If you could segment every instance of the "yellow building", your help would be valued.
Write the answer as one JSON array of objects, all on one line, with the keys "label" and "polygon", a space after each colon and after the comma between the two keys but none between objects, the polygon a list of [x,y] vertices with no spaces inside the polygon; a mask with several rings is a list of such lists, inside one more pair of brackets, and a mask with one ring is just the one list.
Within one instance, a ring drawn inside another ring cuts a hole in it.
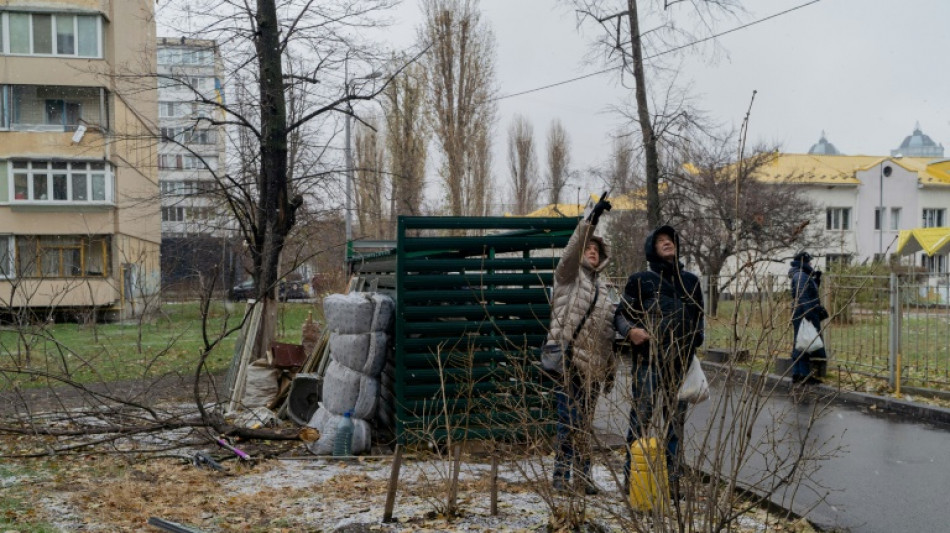
[{"label": "yellow building", "polygon": [[98,309],[116,317],[130,316],[147,308],[159,295],[160,211],[156,162],[157,112],[155,70],[154,0],[9,0],[0,4],[0,307],[9,310],[31,309],[39,312]]}]

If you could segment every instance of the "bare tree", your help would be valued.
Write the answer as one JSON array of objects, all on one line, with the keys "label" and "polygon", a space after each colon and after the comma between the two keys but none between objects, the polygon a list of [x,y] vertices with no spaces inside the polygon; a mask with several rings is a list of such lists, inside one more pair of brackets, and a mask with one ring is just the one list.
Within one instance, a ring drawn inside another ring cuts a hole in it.
[{"label": "bare tree", "polygon": [[537,199],[538,192],[536,158],[532,125],[528,119],[522,115],[518,114],[513,118],[508,131],[508,162],[511,179],[513,205],[512,209],[515,215],[525,215],[533,209]]},{"label": "bare tree", "polygon": [[[591,20],[603,27],[604,33],[598,44],[606,62],[621,67],[622,76],[630,75],[633,79],[635,122],[641,133],[646,194],[647,223],[649,227],[657,227],[661,221],[661,210],[659,186],[661,175],[660,143],[666,135],[692,121],[693,116],[686,107],[669,105],[671,93],[667,93],[667,105],[661,105],[651,113],[651,95],[647,85],[649,79],[652,83],[652,90],[657,91],[662,85],[662,74],[658,71],[668,66],[646,63],[688,42],[694,42],[695,37],[685,30],[684,24],[674,24],[674,16],[681,15],[683,19],[692,18],[701,30],[709,33],[718,14],[732,13],[738,9],[739,0],[691,0],[687,2],[662,0],[572,0],[583,20]],[[680,8],[688,12],[675,14]],[[648,76],[647,68],[655,67]],[[648,27],[650,31],[643,31],[642,27]]]},{"label": "bare tree", "polygon": [[[296,212],[306,200],[318,202],[317,195],[340,174],[334,172],[339,158],[329,157],[327,149],[338,130],[334,119],[344,114],[355,116],[351,102],[375,98],[385,84],[378,80],[349,75],[353,72],[374,72],[382,62],[350,32],[375,25],[377,12],[393,5],[392,0],[343,0],[316,4],[307,0],[236,2],[228,0],[199,0],[197,7],[190,1],[164,8],[201,12],[199,34],[221,43],[227,79],[236,87],[228,100],[196,92],[195,101],[218,109],[218,113],[198,119],[212,126],[224,125],[242,148],[237,163],[216,175],[219,188],[236,219],[251,259],[251,272],[267,317],[273,316],[276,286],[287,269],[279,261],[296,222]],[[263,354],[273,335],[272,320],[266,319],[258,339],[258,353]]]},{"label": "bare tree", "polygon": [[384,92],[383,106],[386,124],[385,140],[392,190],[390,211],[391,217],[391,227],[395,229],[396,219],[399,215],[417,215],[421,213],[429,131],[425,119],[425,91],[427,82],[425,70],[419,64],[412,64],[401,75],[396,77]]},{"label": "bare tree", "polygon": [[389,181],[383,172],[385,152],[375,126],[377,119],[369,119],[366,124],[357,128],[355,139],[356,168],[355,175],[356,202],[355,207],[359,223],[359,232],[362,237],[384,238],[392,233],[385,221],[390,218],[388,197],[390,190]]},{"label": "bare tree", "polygon": [[444,162],[440,170],[447,194],[449,213],[453,215],[485,215],[489,210],[487,195],[491,188],[490,162],[486,160],[491,148],[491,132],[495,120],[496,106],[492,101],[494,90],[494,38],[490,30],[482,21],[477,0],[422,0],[425,24],[422,30],[422,40],[432,45],[426,57],[426,65],[429,76],[429,98],[431,103],[433,128]]},{"label": "bare tree", "polygon": [[[737,266],[732,272],[737,273],[786,255],[790,249],[819,245],[820,232],[808,230],[809,222],[819,219],[818,207],[793,182],[801,176],[788,175],[785,183],[768,183],[758,179],[758,172],[775,157],[775,149],[759,147],[737,165],[733,139],[705,146],[692,145],[684,153],[685,163],[669,181],[670,187],[665,196],[666,208],[672,221],[683,230],[681,234],[685,251],[704,274],[716,277],[724,270],[729,260],[736,260]],[[718,301],[718,288],[711,286],[708,295],[713,311]]]},{"label": "bare tree", "polygon": [[570,139],[560,120],[553,119],[549,128],[547,138],[547,171],[546,180],[548,187],[548,204],[560,204],[561,192],[567,183],[569,175],[569,167],[571,162],[570,153]]},{"label": "bare tree", "polygon": [[607,181],[616,194],[624,194],[632,192],[642,184],[637,184],[634,165],[636,160],[630,136],[620,133],[613,138],[610,156],[607,165]]}]

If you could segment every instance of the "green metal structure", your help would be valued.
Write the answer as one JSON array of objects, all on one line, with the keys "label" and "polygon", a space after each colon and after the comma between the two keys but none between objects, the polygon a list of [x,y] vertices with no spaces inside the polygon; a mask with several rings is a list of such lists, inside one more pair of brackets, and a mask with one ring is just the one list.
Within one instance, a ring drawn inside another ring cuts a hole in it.
[{"label": "green metal structure", "polygon": [[380,418],[392,428],[399,442],[443,442],[447,439],[520,439],[530,432],[551,432],[554,421],[550,380],[540,372],[538,350],[544,342],[550,317],[549,292],[560,253],[577,225],[576,218],[457,217],[399,217],[395,249],[349,258],[351,269],[360,278],[362,290],[378,291],[395,297],[396,312],[393,356],[383,373]]}]

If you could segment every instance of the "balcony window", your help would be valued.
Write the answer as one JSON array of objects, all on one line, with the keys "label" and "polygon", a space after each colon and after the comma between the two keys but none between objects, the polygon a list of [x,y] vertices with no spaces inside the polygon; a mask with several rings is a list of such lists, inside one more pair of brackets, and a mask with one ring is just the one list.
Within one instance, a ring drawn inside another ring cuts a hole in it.
[{"label": "balcony window", "polygon": [[34,161],[16,160],[11,162],[13,204],[45,203],[63,203],[108,204],[113,202],[112,185],[112,167],[101,161],[92,162],[62,161]]},{"label": "balcony window", "polygon": [[109,270],[110,236],[16,236],[17,260],[17,273],[20,277],[31,278],[106,277]]},{"label": "balcony window", "polygon": [[12,12],[0,13],[0,27],[8,28],[8,40],[0,39],[0,53],[15,55],[32,55],[101,58],[101,18],[97,15],[82,15]]},{"label": "balcony window", "polygon": [[13,260],[15,256],[13,245],[13,237],[10,235],[0,235],[0,278],[9,278],[13,277],[14,269],[14,265]]},{"label": "balcony window", "polygon": [[74,131],[78,125],[83,124],[104,130],[108,129],[107,112],[105,108],[106,96],[104,89],[92,87],[12,85],[2,87],[1,96],[0,128],[24,131]]}]

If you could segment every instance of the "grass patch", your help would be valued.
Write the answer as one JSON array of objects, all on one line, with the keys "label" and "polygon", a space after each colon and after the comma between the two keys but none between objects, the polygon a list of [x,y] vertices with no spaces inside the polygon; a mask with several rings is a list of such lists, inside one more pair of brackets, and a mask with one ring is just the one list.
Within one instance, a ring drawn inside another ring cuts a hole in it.
[{"label": "grass patch", "polygon": [[0,530],[7,531],[26,531],[40,533],[54,533],[60,530],[44,520],[38,513],[34,500],[24,487],[24,481],[28,476],[28,472],[18,467],[13,468],[9,465],[0,466],[0,521]]},{"label": "grass patch", "polygon": [[[142,323],[134,322],[96,324],[34,324],[19,328],[8,327],[0,332],[0,364],[10,377],[18,369],[58,376],[81,383],[150,378],[173,372],[190,374],[194,372],[204,345],[200,307],[197,302],[165,303],[160,311]],[[301,327],[309,312],[313,312],[316,320],[322,315],[321,310],[310,303],[279,303],[276,337],[280,342],[301,343]],[[233,328],[239,328],[246,304],[217,301],[211,305],[207,323],[207,336],[211,341]],[[222,339],[213,349],[207,361],[209,370],[214,373],[226,370],[232,361],[237,331]],[[40,378],[25,379],[21,376],[16,384],[23,389],[49,385],[49,380]],[[0,390],[9,389],[13,383],[8,379],[0,382]]]}]

